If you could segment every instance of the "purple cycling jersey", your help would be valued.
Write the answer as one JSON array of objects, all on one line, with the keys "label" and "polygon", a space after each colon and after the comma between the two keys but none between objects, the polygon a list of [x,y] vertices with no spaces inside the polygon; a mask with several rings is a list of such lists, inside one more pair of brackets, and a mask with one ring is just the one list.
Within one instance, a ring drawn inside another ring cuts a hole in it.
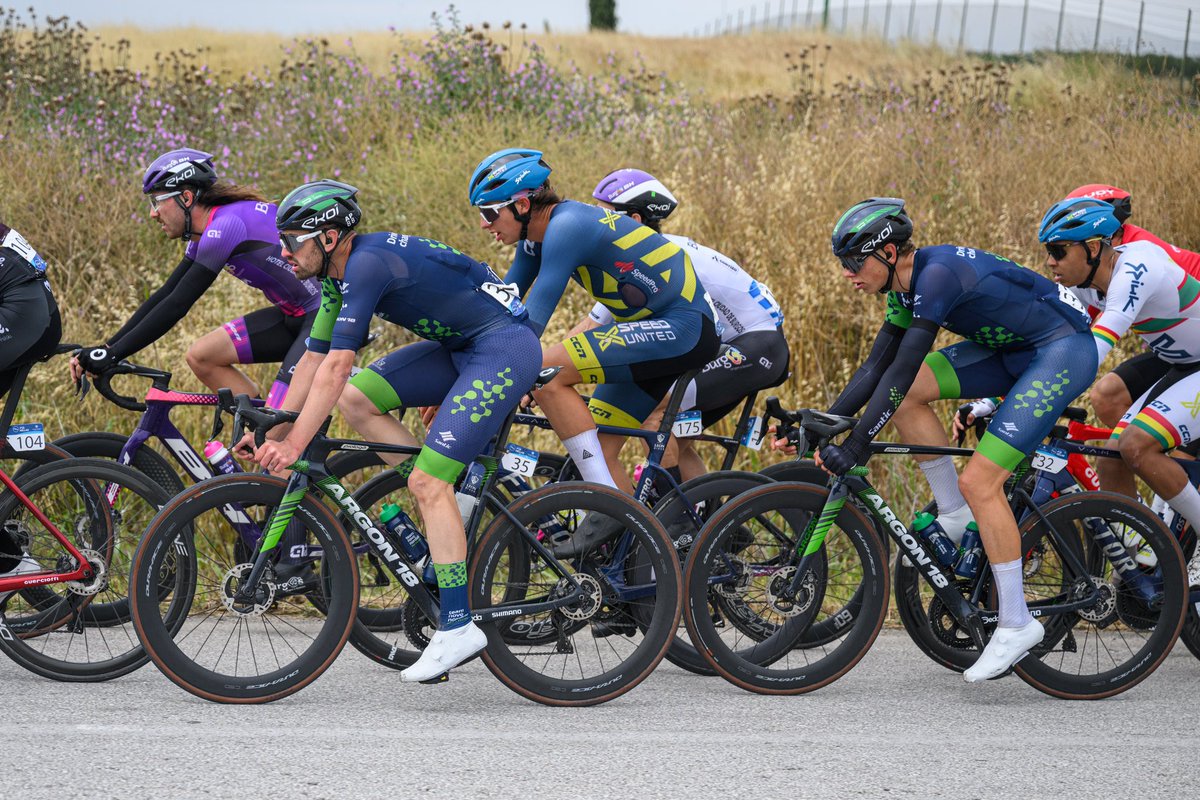
[{"label": "purple cycling jersey", "polygon": [[268,300],[289,316],[301,316],[318,308],[321,295],[319,283],[312,279],[302,281],[296,278],[287,262],[281,257],[278,233],[275,226],[276,206],[270,203],[246,200],[212,208],[201,238],[188,244],[184,257],[214,272],[224,269],[246,284],[263,292]]}]

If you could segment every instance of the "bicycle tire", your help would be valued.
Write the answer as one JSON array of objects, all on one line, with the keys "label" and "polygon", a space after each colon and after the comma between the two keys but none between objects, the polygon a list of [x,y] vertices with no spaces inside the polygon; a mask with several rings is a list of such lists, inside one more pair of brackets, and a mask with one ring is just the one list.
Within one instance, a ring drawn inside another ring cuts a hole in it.
[{"label": "bicycle tire", "polygon": [[[356,563],[348,538],[330,508],[308,494],[295,507],[292,524],[302,528],[304,553],[314,559],[305,587],[285,592],[286,585],[260,581],[251,604],[235,595],[249,569],[247,547],[225,517],[222,508],[234,503],[261,526],[284,498],[287,482],[278,477],[260,474],[234,474],[215,477],[188,488],[171,500],[149,525],[135,555],[131,571],[133,623],[153,663],[173,682],[192,694],[211,701],[229,703],[264,703],[294,694],[320,676],[340,653],[353,626],[358,597]],[[168,611],[178,605],[183,611],[163,615],[159,594],[150,577],[159,572],[171,557],[178,572],[185,576],[178,593],[165,601]],[[324,593],[326,613],[315,621],[306,594]],[[226,645],[237,636],[237,649],[231,655]],[[256,636],[269,641],[255,649]]]},{"label": "bicycle tire", "polygon": [[[872,523],[852,504],[846,503],[822,546],[827,567],[823,576],[815,569],[807,583],[810,592],[790,607],[771,598],[776,579],[790,576],[779,564],[788,562],[805,524],[823,510],[829,490],[802,483],[775,483],[750,490],[728,503],[703,529],[685,569],[685,621],[693,642],[717,673],[739,687],[762,694],[798,694],[818,689],[841,677],[858,662],[874,642],[886,615],[888,591],[887,555]],[[775,628],[762,638],[746,635],[734,626],[720,626],[710,604],[711,587],[722,585],[741,603],[762,602],[760,617],[766,619],[768,607],[776,612]],[[823,606],[836,605],[835,614],[846,615],[846,601],[862,590],[860,611],[844,624],[841,634],[829,644],[813,647],[796,647],[811,625],[828,615]],[[768,528],[749,543],[734,538],[758,516],[778,514],[779,525],[786,525],[796,533],[784,542]]]},{"label": "bicycle tire", "polygon": [[[408,593],[404,586],[380,565],[370,564],[370,556],[359,556],[360,600],[354,627],[349,642],[356,650],[376,663],[395,669],[402,669],[414,663],[437,626],[437,620],[425,619],[423,613],[408,604]],[[417,519],[416,504],[407,495],[407,478],[394,470],[388,470],[372,478],[353,494],[355,501],[371,518],[378,518],[384,499],[403,505],[407,513]],[[553,480],[560,472],[566,459],[558,454],[542,453],[539,458],[535,470],[535,477]],[[502,497],[510,490],[504,480],[496,481],[495,488]],[[353,538],[355,530],[342,513],[338,519]],[[373,585],[368,585],[372,574],[375,579]],[[499,509],[491,508],[493,514]]]},{"label": "bicycle tire", "polygon": [[1139,567],[1126,546],[1117,556],[1128,570],[1144,575],[1161,593],[1161,602],[1147,604],[1124,581],[1112,577],[1112,573],[1092,575],[1110,587],[1115,619],[1108,612],[1107,591],[1101,593],[1102,600],[1078,612],[1042,618],[1051,647],[1033,651],[1014,666],[1014,671],[1029,684],[1046,693],[1066,699],[1101,699],[1124,692],[1141,682],[1159,666],[1176,643],[1187,609],[1187,580],[1182,553],[1177,542],[1154,512],[1127,496],[1106,492],[1077,492],[1051,501],[1040,508],[1059,534],[1054,539],[1038,518],[1030,514],[1020,526],[1027,598],[1044,586],[1047,602],[1061,601],[1064,586],[1075,586],[1078,579],[1060,554],[1068,549],[1085,554],[1085,567],[1094,574],[1112,567],[1108,559],[1098,563],[1093,555],[1100,552],[1087,520],[1099,520],[1110,529],[1131,530],[1139,534],[1157,558],[1153,569]]},{"label": "bicycle tire", "polygon": [[[86,529],[92,532],[88,542],[76,542],[97,554],[104,550],[106,575],[89,587],[69,587],[55,596],[57,605],[40,609],[23,624],[5,623],[13,638],[0,636],[0,649],[21,666],[44,677],[71,682],[92,682],[113,679],[138,669],[148,659],[129,624],[97,626],[90,614],[97,601],[107,606],[127,605],[127,563],[124,558],[130,525],[139,533],[146,523],[170,498],[163,489],[142,473],[106,460],[75,458],[39,467],[23,475],[18,485],[63,532],[78,538]],[[7,523],[28,512],[11,495],[0,501],[0,518]],[[109,505],[104,489],[114,483],[122,488],[114,506]],[[67,488],[67,493],[52,492],[56,486]],[[93,520],[85,525],[84,512]],[[54,542],[61,558],[61,546]],[[56,591],[48,584],[45,590]]]},{"label": "bicycle tire", "polygon": [[[525,614],[481,623],[489,641],[482,660],[499,680],[518,694],[540,703],[557,706],[588,706],[610,701],[638,685],[661,662],[678,626],[682,586],[679,564],[666,532],[650,511],[615,489],[581,481],[551,484],[525,494],[506,509],[526,528],[537,528],[546,517],[584,511],[620,520],[625,530],[618,539],[572,560],[575,578],[588,588],[578,604],[535,617],[549,619],[561,634],[552,649],[547,644],[517,645],[512,626],[532,624]],[[535,562],[526,540],[507,515],[497,515],[483,534],[472,558],[468,579],[472,608],[533,602],[530,592],[546,591],[546,598],[563,589],[564,581],[545,565]],[[616,624],[632,621],[631,631],[607,638],[601,649],[592,626],[566,624],[597,619]],[[614,599],[614,580],[653,590],[633,601]],[[504,579],[515,559],[534,563],[515,584]],[[618,557],[627,548],[625,560]]]},{"label": "bicycle tire", "polygon": [[[79,457],[100,458],[117,461],[129,437],[110,432],[96,431],[71,434],[57,439],[52,443],[73,456]],[[184,484],[177,471],[163,455],[149,446],[142,446],[138,450],[130,466],[147,476],[161,487],[171,497],[183,490]]]},{"label": "bicycle tire", "polygon": [[[671,493],[654,507],[653,511],[668,532],[682,565],[685,561],[699,531],[685,510],[685,506],[698,507],[702,525],[729,499],[751,488],[771,482],[770,478],[760,473],[730,470],[708,473],[683,483],[676,492]],[[670,644],[665,657],[669,662],[697,675],[712,676],[717,674],[691,643],[685,626],[681,626]]]}]

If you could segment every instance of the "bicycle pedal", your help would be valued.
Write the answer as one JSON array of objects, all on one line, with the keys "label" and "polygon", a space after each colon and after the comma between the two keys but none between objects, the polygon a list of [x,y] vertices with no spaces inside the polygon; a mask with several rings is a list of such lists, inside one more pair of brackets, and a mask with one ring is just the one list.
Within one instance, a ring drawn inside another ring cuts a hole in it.
[{"label": "bicycle pedal", "polygon": [[438,676],[418,682],[423,685],[431,685],[444,683],[448,682],[449,678],[448,672],[444,672]]}]

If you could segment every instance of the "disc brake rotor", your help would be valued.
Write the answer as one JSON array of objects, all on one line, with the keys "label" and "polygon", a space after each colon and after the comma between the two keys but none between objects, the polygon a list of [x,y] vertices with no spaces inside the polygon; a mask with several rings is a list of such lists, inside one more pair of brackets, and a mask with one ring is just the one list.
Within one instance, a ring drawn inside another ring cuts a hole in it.
[{"label": "disc brake rotor", "polygon": [[273,605],[275,597],[275,585],[268,581],[261,581],[256,588],[253,603],[249,605],[235,597],[254,567],[252,563],[242,563],[231,568],[225,575],[222,581],[221,603],[229,611],[240,616],[261,616]]}]

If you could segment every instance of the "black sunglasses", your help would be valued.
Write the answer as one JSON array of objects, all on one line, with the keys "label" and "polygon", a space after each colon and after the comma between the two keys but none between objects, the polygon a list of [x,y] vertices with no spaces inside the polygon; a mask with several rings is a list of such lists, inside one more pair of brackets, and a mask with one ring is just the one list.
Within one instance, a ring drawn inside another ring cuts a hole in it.
[{"label": "black sunglasses", "polygon": [[479,213],[486,224],[490,225],[497,221],[503,208],[507,207],[515,202],[514,199],[506,202],[488,205],[484,205],[478,206]]},{"label": "black sunglasses", "polygon": [[839,256],[840,264],[847,270],[856,275],[861,271],[867,259],[871,254],[856,257],[847,255]]},{"label": "black sunglasses", "polygon": [[1079,244],[1075,242],[1065,242],[1063,243],[1045,243],[1045,249],[1049,256],[1056,261],[1060,261],[1064,259],[1069,248],[1073,244]]}]

